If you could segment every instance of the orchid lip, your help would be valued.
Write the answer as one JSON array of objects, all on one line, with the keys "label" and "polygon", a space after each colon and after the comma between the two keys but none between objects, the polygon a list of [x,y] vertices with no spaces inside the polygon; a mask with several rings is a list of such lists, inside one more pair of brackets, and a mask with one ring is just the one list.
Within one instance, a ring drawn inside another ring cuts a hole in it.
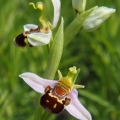
[{"label": "orchid lip", "polygon": [[[58,83],[56,80],[50,80],[42,78],[35,74],[33,73],[28,72],[24,73],[18,76],[20,77],[32,88],[36,91],[42,94],[45,94],[45,90],[46,86],[51,86],[51,88],[54,88],[55,84]],[[90,113],[89,113],[79,101],[78,97],[78,93],[76,89],[73,89],[69,95],[67,96],[71,99],[71,103],[64,108],[73,116],[78,119],[85,120],[92,120]]]}]

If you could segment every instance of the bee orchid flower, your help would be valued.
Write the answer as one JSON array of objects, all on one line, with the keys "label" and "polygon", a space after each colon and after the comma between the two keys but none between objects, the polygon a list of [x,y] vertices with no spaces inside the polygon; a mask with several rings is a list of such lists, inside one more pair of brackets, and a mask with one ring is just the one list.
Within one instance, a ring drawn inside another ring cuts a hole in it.
[{"label": "bee orchid flower", "polygon": [[50,80],[42,78],[37,75],[33,73],[27,72],[20,75],[18,76],[20,77],[32,88],[37,92],[43,94],[43,95],[40,100],[40,105],[45,109],[50,112],[54,114],[59,114],[62,110],[66,109],[71,115],[80,120],[92,120],[90,113],[86,110],[86,109],[80,102],[78,98],[78,93],[76,89],[77,88],[84,88],[84,86],[80,85],[78,85],[74,84],[76,78],[78,74],[79,70],[76,70],[76,67],[73,67],[69,68],[69,71],[66,77],[63,77],[60,71],[58,72],[59,74],[59,79],[58,81],[54,80]]},{"label": "bee orchid flower", "polygon": [[49,43],[52,35],[52,31],[51,30],[55,28],[57,25],[60,15],[60,7],[61,5],[60,0],[51,0],[53,4],[54,10],[54,16],[52,24],[48,21],[46,13],[44,4],[42,2],[38,2],[36,5],[33,3],[28,3],[33,6],[34,9],[38,9],[42,11],[42,15],[40,16],[39,20],[41,24],[41,26],[36,25],[32,24],[27,24],[23,26],[24,30],[24,32],[19,35],[15,38],[14,37],[14,42],[17,46],[22,47],[24,47],[28,45],[31,46],[45,45]]}]

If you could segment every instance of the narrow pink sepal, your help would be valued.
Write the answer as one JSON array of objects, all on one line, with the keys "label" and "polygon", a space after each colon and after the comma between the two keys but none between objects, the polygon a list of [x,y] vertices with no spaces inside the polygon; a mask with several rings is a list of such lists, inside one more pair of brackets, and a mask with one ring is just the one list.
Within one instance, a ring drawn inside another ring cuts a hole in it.
[{"label": "narrow pink sepal", "polygon": [[54,87],[54,86],[57,81],[55,80],[50,80],[42,78],[35,74],[34,73],[26,72],[27,73],[23,73],[20,75],[18,76],[21,78],[32,88],[37,92],[42,93],[40,94],[44,94],[45,87],[49,85],[49,86]]},{"label": "narrow pink sepal", "polygon": [[76,89],[73,89],[69,96],[71,98],[72,102],[67,106],[66,105],[66,110],[73,116],[80,120],[92,120],[92,118],[90,114],[86,109],[80,102],[78,98],[78,94]]}]

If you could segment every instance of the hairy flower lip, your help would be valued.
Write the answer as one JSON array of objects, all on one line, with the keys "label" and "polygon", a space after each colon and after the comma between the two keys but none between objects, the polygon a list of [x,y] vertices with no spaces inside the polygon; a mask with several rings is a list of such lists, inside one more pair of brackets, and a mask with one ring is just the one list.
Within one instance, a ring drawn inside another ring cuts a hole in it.
[{"label": "hairy flower lip", "polygon": [[[85,120],[92,120],[90,113],[89,113],[79,101],[78,97],[78,93],[76,89],[73,89],[69,95],[67,96],[72,100],[71,102],[68,106],[67,105],[65,109],[70,113],[70,114],[78,119]],[[44,94],[45,87],[49,85],[50,87],[51,85],[52,89],[57,82],[56,80],[50,80],[42,78],[35,74],[34,73],[26,72],[27,73],[23,73],[20,75],[18,76],[21,78],[32,88],[37,92],[43,94]]]}]

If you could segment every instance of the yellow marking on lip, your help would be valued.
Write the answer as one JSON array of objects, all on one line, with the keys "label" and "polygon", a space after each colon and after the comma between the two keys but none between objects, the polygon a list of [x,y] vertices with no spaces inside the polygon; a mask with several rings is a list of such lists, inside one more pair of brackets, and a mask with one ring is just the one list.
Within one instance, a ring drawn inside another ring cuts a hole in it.
[{"label": "yellow marking on lip", "polygon": [[23,33],[23,34],[26,38],[27,34],[24,32]]},{"label": "yellow marking on lip", "polygon": [[53,108],[56,108],[57,106],[57,104],[54,104]]},{"label": "yellow marking on lip", "polygon": [[46,100],[47,103],[49,103],[49,100]]},{"label": "yellow marking on lip", "polygon": [[62,101],[63,100],[65,99],[59,100],[59,98],[58,97],[51,94],[51,93],[47,94],[51,97],[56,98],[58,100],[56,101],[62,104],[63,104]]}]

